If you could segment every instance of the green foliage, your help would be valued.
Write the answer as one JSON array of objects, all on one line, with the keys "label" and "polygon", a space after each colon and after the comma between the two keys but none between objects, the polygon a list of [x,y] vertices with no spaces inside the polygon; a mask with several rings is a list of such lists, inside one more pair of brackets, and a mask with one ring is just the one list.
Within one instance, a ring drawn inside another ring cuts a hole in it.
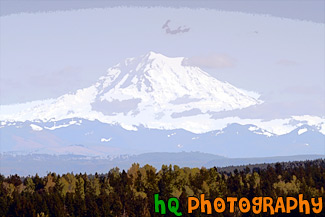
[{"label": "green foliage", "polygon": [[[262,168],[252,165],[246,167],[234,168],[232,171],[214,168],[181,168],[177,166],[165,165],[158,171],[148,164],[142,167],[138,164],[133,164],[128,171],[121,171],[117,168],[112,169],[106,174],[97,174],[93,175],[81,174],[74,175],[69,173],[61,176],[51,173],[44,177],[39,177],[36,173],[35,177],[20,177],[16,175],[5,177],[0,174],[0,216],[31,216],[35,217],[68,216],[121,216],[136,217],[140,216],[149,217],[162,216],[154,212],[154,194],[159,193],[159,198],[166,201],[171,197],[177,197],[180,202],[180,209],[184,216],[209,216],[198,212],[191,214],[186,213],[188,196],[198,196],[203,193],[207,199],[213,199],[217,197],[225,198],[231,196],[252,198],[258,196],[267,196],[275,198],[288,196],[297,198],[299,194],[303,194],[305,199],[309,200],[313,197],[325,197],[325,160],[316,160],[314,161],[296,162],[270,165]],[[237,210],[233,213],[225,212],[221,214],[214,213],[214,216],[256,216],[252,213],[242,214]],[[304,215],[294,211],[291,216],[302,216]],[[166,212],[167,217],[175,215]],[[273,216],[282,216],[280,213]]]}]

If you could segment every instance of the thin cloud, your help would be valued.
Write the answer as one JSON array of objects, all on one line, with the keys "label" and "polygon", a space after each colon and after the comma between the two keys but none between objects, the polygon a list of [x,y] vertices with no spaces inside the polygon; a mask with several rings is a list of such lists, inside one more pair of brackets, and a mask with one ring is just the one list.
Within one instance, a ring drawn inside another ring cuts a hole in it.
[{"label": "thin cloud", "polygon": [[190,31],[190,28],[189,28],[185,26],[181,27],[183,26],[179,26],[179,27],[175,29],[171,29],[169,26],[169,24],[171,21],[172,20],[167,20],[163,26],[162,25],[162,29],[165,29],[166,33],[167,34],[171,34],[175,35],[173,34],[185,33]]}]

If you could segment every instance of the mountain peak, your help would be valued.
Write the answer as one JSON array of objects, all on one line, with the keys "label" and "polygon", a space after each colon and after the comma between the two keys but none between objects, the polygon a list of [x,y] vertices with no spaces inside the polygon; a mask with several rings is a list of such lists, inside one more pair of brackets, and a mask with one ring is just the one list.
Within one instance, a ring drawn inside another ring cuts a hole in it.
[{"label": "mountain peak", "polygon": [[[47,120],[52,118],[59,120],[67,118],[78,117],[88,119],[97,119],[106,123],[118,123],[130,126],[130,130],[133,125],[142,125],[157,128],[166,127],[173,128],[177,127],[188,128],[188,123],[195,123],[203,118],[210,120],[212,114],[216,112],[244,108],[261,103],[257,98],[249,95],[244,91],[235,87],[228,83],[220,81],[203,71],[197,67],[187,67],[182,65],[182,57],[171,58],[151,51],[143,56],[125,59],[127,60],[108,69],[107,74],[99,79],[97,83],[87,88],[81,89],[72,94],[66,94],[54,100],[50,104],[38,105],[23,112],[23,116],[14,114],[10,117],[32,120],[36,119]],[[190,127],[196,128],[197,123]]]},{"label": "mountain peak", "polygon": [[161,57],[167,57],[163,55],[162,54],[151,51],[148,52],[148,53],[144,55],[145,57],[149,59],[153,59]]},{"label": "mountain peak", "polygon": [[137,102],[135,107],[131,108],[128,112],[138,112],[142,106],[154,114],[160,112],[166,114],[165,108],[168,108],[168,113],[173,116],[182,117],[184,112],[190,116],[198,114],[203,114],[207,112],[215,112],[243,108],[260,103],[258,99],[248,95],[243,91],[235,87],[228,83],[219,81],[197,67],[187,67],[182,65],[182,57],[171,58],[152,51],[138,58],[128,58],[125,62],[109,69],[108,74],[105,78],[100,93],[100,101],[107,101],[109,102],[130,100]]},{"label": "mountain peak", "polygon": [[136,60],[136,59],[140,60],[139,62],[143,64],[150,64],[154,62],[159,65],[163,64],[164,65],[173,65],[177,64],[177,65],[181,64],[184,58],[185,57],[169,57],[164,55],[160,53],[156,53],[156,52],[151,51],[146,54],[142,56],[139,58],[131,58],[132,60]]},{"label": "mountain peak", "polygon": [[165,61],[169,61],[167,60],[170,59],[170,58],[163,55],[152,51],[148,52],[148,53],[137,58],[132,58],[132,60],[136,62],[133,63],[142,65],[151,64],[154,62],[157,64],[164,64]]}]

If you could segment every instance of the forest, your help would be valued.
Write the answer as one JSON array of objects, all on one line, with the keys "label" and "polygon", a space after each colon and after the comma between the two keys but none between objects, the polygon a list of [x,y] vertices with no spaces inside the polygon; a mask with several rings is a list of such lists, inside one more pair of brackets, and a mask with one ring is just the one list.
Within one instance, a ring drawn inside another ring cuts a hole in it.
[{"label": "forest", "polygon": [[[117,168],[113,168],[105,174],[58,174],[50,172],[44,177],[35,176],[22,177],[14,175],[6,177],[0,174],[0,216],[40,217],[51,216],[82,216],[93,217],[102,216],[122,217],[176,216],[167,210],[165,215],[155,212],[154,195],[159,193],[159,198],[165,201],[172,197],[177,198],[180,203],[179,211],[182,212],[182,216],[305,216],[296,209],[289,214],[285,213],[277,213],[273,215],[266,213],[261,213],[257,215],[252,212],[242,213],[237,207],[231,214],[228,209],[221,213],[215,212],[209,215],[194,209],[193,213],[187,213],[188,197],[205,194],[206,199],[212,200],[217,197],[225,198],[230,197],[245,197],[249,199],[256,197],[271,197],[275,199],[279,197],[291,197],[298,198],[299,194],[303,194],[305,200],[317,197],[323,198],[322,203],[324,208],[325,164],[324,158],[319,160],[280,163],[265,165],[250,165],[245,167],[217,168],[181,168],[176,165],[164,165],[159,170],[149,165],[141,166],[135,162],[127,171],[121,171]],[[325,216],[324,212],[315,215],[312,210],[310,216]]]}]

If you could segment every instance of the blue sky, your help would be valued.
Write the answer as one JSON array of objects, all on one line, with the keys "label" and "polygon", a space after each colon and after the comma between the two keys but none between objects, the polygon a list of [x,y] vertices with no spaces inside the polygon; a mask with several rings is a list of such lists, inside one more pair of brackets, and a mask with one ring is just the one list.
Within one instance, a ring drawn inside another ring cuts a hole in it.
[{"label": "blue sky", "polygon": [[[219,80],[227,81],[235,86],[260,93],[265,102],[264,109],[275,114],[288,115],[299,114],[324,115],[325,89],[325,44],[324,11],[319,9],[324,5],[323,1],[287,1],[281,4],[277,1],[263,1],[259,4],[255,1],[246,1],[247,5],[234,1],[228,2],[218,1],[214,4],[208,2],[200,4],[192,2],[186,3],[179,1],[171,6],[166,3],[154,3],[147,1],[139,1],[138,5],[117,7],[117,2],[106,3],[84,1],[77,6],[70,1],[62,1],[58,4],[28,1],[31,5],[6,4],[2,1],[0,24],[0,40],[1,44],[0,55],[1,84],[0,91],[1,104],[17,103],[54,97],[90,85],[106,72],[107,68],[129,57],[142,55],[152,50],[168,56],[183,56],[189,58],[190,63],[201,67]],[[169,30],[176,30],[179,26],[189,31],[170,35],[162,26],[169,20]],[[161,7],[165,4],[170,7]]]}]

